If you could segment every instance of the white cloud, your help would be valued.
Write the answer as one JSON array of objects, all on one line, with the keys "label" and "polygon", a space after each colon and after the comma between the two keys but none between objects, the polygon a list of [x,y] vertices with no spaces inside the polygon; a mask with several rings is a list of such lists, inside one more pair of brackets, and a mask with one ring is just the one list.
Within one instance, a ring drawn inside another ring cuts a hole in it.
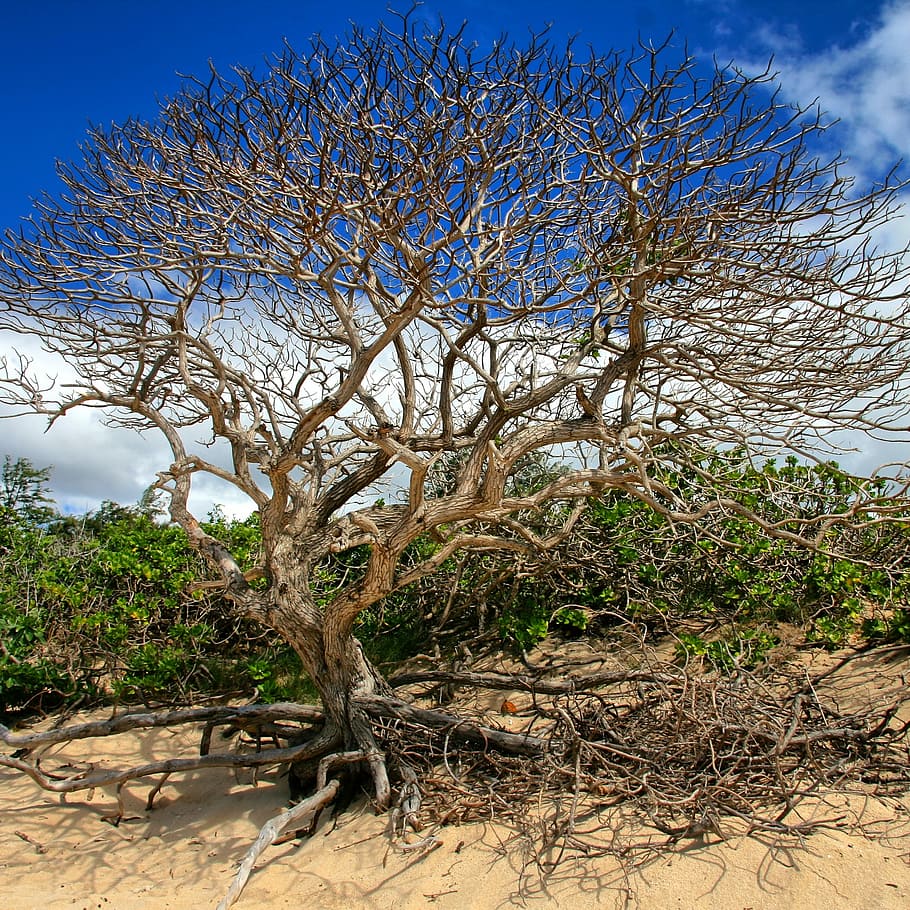
[{"label": "white cloud", "polygon": [[[94,510],[105,500],[125,505],[136,504],[143,493],[156,479],[158,472],[167,469],[172,460],[170,449],[162,436],[154,431],[138,432],[130,429],[104,425],[101,410],[82,407],[73,409],[48,428],[48,417],[33,414],[11,417],[12,408],[0,406],[0,457],[25,458],[38,468],[52,467],[51,489],[59,511],[78,514]],[[245,517],[253,510],[253,503],[234,488],[216,478],[202,475],[195,479],[190,504],[198,516],[205,516],[215,504],[222,505],[227,516]],[[41,351],[35,339],[0,333],[0,357],[9,356],[14,349],[32,360],[39,375],[50,374],[59,383],[66,382],[71,374],[65,364]],[[226,463],[227,451],[223,448],[213,447],[202,451],[206,458],[222,466]]]},{"label": "white cloud", "polygon": [[[876,16],[853,24],[845,31],[846,41],[815,53],[807,52],[800,34],[791,26],[783,32],[767,28],[752,36],[747,71],[760,71],[773,54],[773,69],[777,71],[782,100],[803,106],[816,101],[828,121],[839,121],[829,132],[830,148],[818,152],[844,152],[846,173],[854,177],[860,191],[883,179],[897,164],[904,163],[902,176],[906,176],[906,163],[910,156],[910,0],[896,0],[881,7]],[[852,433],[849,437],[838,436],[838,442],[854,450],[838,459],[848,470],[864,474],[887,462],[906,462],[910,456],[910,438],[905,436],[890,442]],[[910,192],[903,190],[899,198],[903,212],[876,230],[874,239],[884,251],[910,248]]]},{"label": "white cloud", "polygon": [[[829,117],[840,120],[842,125],[833,132],[836,143],[849,155],[852,169],[861,177],[869,177],[887,170],[898,160],[910,154],[910,1],[899,0],[883,7],[875,21],[850,45],[836,45],[814,54],[806,53],[799,35],[790,29],[784,34],[765,28],[757,37],[761,51],[774,54],[774,69],[778,71],[783,96],[790,101],[804,105],[818,99],[819,106]],[[757,51],[753,44],[749,51],[753,57]]]},{"label": "white cloud", "polygon": [[[8,454],[14,459],[26,457],[35,467],[52,467],[51,487],[58,509],[64,512],[79,514],[97,509],[104,500],[126,505],[136,504],[143,493],[156,479],[157,472],[167,469],[173,459],[163,437],[153,432],[139,433],[130,429],[110,427],[102,424],[100,411],[76,408],[48,429],[46,417],[27,415],[0,421],[0,456]],[[199,517],[206,515],[216,503],[221,505],[228,516],[244,517],[254,509],[251,501],[228,484],[208,475],[196,475],[190,505]],[[204,450],[204,454],[217,463],[223,462],[223,458],[213,456],[213,450]]]}]

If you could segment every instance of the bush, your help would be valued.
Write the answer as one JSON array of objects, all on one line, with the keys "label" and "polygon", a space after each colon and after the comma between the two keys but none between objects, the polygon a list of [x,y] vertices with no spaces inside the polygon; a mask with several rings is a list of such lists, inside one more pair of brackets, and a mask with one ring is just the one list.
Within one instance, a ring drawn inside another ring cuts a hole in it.
[{"label": "bush", "polygon": [[[494,628],[502,642],[526,650],[556,631],[563,635],[597,634],[627,620],[667,628],[692,617],[725,626],[725,635],[678,635],[677,655],[722,671],[759,662],[774,642],[773,625],[782,621],[806,625],[808,639],[824,647],[840,647],[861,637],[868,641],[910,640],[910,610],[906,603],[910,519],[835,537],[841,556],[822,555],[770,536],[734,514],[718,514],[713,525],[671,524],[638,500],[613,491],[591,500],[573,535],[542,557],[490,552],[452,556],[432,574],[361,613],[357,629],[373,662],[393,665],[423,649],[442,618],[461,613],[448,635]],[[191,593],[190,582],[207,574],[180,530],[159,522],[150,499],[133,509],[110,503],[81,518],[61,517],[47,506],[46,473],[7,459],[6,481],[19,484],[0,508],[0,715],[49,707],[80,696],[165,702],[190,700],[199,693],[255,691],[265,701],[316,697],[292,650],[274,636],[237,620],[215,590]],[[705,477],[720,471],[740,471],[747,505],[770,522],[807,519],[821,507],[848,509],[859,482],[832,465],[807,466],[791,461],[754,468],[732,452],[703,465]],[[206,528],[227,543],[244,569],[259,564],[260,532],[258,516],[231,522],[216,508]],[[369,552],[362,547],[326,560],[316,578],[316,597],[327,600],[364,572]],[[404,566],[435,553],[439,542],[422,537],[404,554]],[[689,470],[660,478],[669,487],[704,481]],[[546,467],[538,460],[526,467],[523,483],[543,483]],[[558,504],[534,517],[543,531],[547,521],[561,518]]]}]

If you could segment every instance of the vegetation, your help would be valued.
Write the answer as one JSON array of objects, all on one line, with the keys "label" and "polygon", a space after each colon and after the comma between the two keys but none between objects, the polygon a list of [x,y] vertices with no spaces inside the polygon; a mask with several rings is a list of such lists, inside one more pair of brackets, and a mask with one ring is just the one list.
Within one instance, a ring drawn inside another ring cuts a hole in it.
[{"label": "vegetation", "polygon": [[[495,555],[447,560],[438,571],[362,614],[358,628],[373,661],[390,667],[437,643],[454,655],[454,638],[493,636],[504,645],[527,650],[550,634],[604,636],[623,623],[642,623],[675,636],[680,660],[699,659],[718,669],[755,666],[774,646],[780,622],[804,627],[808,642],[831,647],[877,641],[910,640],[908,548],[910,524],[888,524],[853,541],[856,559],[834,558],[764,534],[752,522],[727,517],[717,535],[689,526],[673,527],[633,497],[610,493],[591,501],[571,536],[543,559]],[[47,492],[50,471],[7,456],[0,540],[0,711],[3,715],[88,700],[186,704],[203,696],[256,693],[264,701],[310,701],[315,694],[290,649],[276,635],[227,618],[216,588],[194,586],[201,566],[181,529],[164,522],[151,503],[129,508],[109,503],[86,516],[60,516],[50,507]],[[787,491],[800,490],[802,498],[840,496],[844,507],[864,480],[846,475],[833,465],[767,464],[757,470],[741,459],[742,485],[763,498],[765,518],[790,505],[781,500]],[[230,544],[244,567],[257,564],[262,543],[258,517],[230,521],[216,509],[205,528]],[[331,557],[321,568],[322,597],[328,598],[365,564],[369,554],[364,550]],[[439,545],[428,539],[415,544],[426,552]],[[696,621],[700,631],[684,631],[686,621]]]},{"label": "vegetation", "polygon": [[[685,615],[751,617],[754,630],[686,631],[679,654],[739,675],[761,660],[775,634],[754,624],[811,612],[818,641],[835,643],[869,620],[868,634],[901,634],[905,613],[865,615],[866,597],[886,593],[899,612],[904,583],[892,556],[906,554],[907,477],[852,479],[831,467],[764,463],[769,455],[825,459],[843,433],[892,433],[910,409],[910,251],[876,245],[903,188],[892,173],[867,188],[853,187],[838,160],[818,157],[826,124],[816,108],[793,109],[769,88],[773,77],[686,58],[669,46],[601,56],[532,37],[520,48],[502,39],[485,51],[446,29],[426,30],[409,14],[368,34],[357,27],[334,48],[317,39],[306,54],[289,49],[264,72],[211,73],[163,103],[158,120],[93,131],[80,163],[60,167],[66,193],[42,200],[31,220],[0,243],[0,330],[30,337],[68,370],[65,384],[39,374],[25,356],[0,361],[0,403],[55,419],[89,406],[121,425],[161,434],[172,457],[153,485],[164,496],[169,525],[111,507],[70,537],[47,522],[22,529],[68,560],[75,539],[81,571],[50,578],[29,610],[10,616],[39,647],[35,666],[51,668],[56,603],[83,641],[95,639],[112,692],[155,695],[179,677],[178,694],[224,672],[206,657],[239,619],[273,630],[294,651],[321,701],[271,761],[291,760],[313,792],[300,806],[314,812],[337,798],[339,765],[364,772],[378,809],[419,804],[419,776],[406,741],[443,729],[440,760],[454,738],[531,762],[520,779],[574,780],[600,769],[610,722],[598,697],[539,709],[547,732],[518,734],[404,702],[387,679],[364,645],[444,634],[465,610],[525,650],[553,629],[578,634],[624,617],[671,625]],[[759,736],[769,780],[785,780],[817,740],[880,742],[891,718],[872,726]],[[194,515],[189,496],[199,475],[213,475],[246,496],[257,518],[248,525]],[[280,694],[279,657],[242,649],[236,665],[268,695]],[[50,789],[82,788],[111,777],[51,779],[35,762],[0,756]],[[685,713],[678,687],[651,673],[655,714]],[[727,702],[714,692],[745,723],[759,722],[735,691]],[[202,606],[182,594],[195,570],[184,540],[205,566],[191,586]],[[461,674],[446,683],[503,686],[502,679]],[[94,651],[76,672],[98,687]],[[197,766],[237,763],[233,756],[205,754]],[[267,716],[276,723],[303,708],[283,705]],[[24,542],[7,548],[27,561]]]}]

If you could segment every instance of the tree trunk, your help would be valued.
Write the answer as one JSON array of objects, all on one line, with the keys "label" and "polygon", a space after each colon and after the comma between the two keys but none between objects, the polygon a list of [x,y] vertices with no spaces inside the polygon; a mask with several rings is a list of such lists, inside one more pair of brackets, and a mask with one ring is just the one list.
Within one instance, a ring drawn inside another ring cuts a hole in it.
[{"label": "tree trunk", "polygon": [[[320,695],[327,722],[321,737],[324,741],[324,753],[359,751],[363,753],[373,781],[377,808],[388,808],[390,788],[384,755],[374,737],[369,716],[356,703],[357,697],[378,695],[387,696],[392,694],[391,688],[364,654],[361,643],[349,631],[339,636],[327,634],[326,622],[315,606],[304,601],[294,603],[298,598],[288,598],[274,614],[273,626],[293,647]],[[318,616],[320,622],[312,621]]]}]

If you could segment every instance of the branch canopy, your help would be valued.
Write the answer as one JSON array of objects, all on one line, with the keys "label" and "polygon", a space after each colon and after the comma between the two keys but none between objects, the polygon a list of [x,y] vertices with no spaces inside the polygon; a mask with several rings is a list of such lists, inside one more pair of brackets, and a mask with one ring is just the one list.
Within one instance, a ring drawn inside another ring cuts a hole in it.
[{"label": "branch canopy", "polygon": [[[380,541],[359,605],[389,589],[396,559],[418,534],[433,527],[470,545],[468,527],[608,487],[629,491],[671,517],[697,518],[706,509],[697,483],[690,498],[652,482],[657,466],[694,465],[707,452],[734,445],[753,451],[828,443],[832,430],[896,431],[907,426],[910,313],[907,251],[878,251],[874,233],[893,216],[900,184],[890,177],[868,192],[856,191],[837,160],[821,160],[816,151],[826,127],[817,110],[788,108],[774,93],[772,76],[698,62],[669,47],[602,56],[557,49],[543,37],[481,49],[443,27],[425,33],[406,17],[370,32],[356,29],[334,48],[317,39],[305,54],[287,50],[260,73],[244,69],[193,80],[163,105],[158,120],[92,131],[81,163],[60,167],[68,192],[42,201],[18,234],[8,234],[0,254],[0,328],[35,336],[75,374],[72,386],[45,388],[21,360],[5,362],[4,400],[57,418],[78,404],[103,407],[113,422],[161,430],[173,450],[173,464],[159,478],[172,497],[172,513],[238,594],[248,584],[230,555],[203,534],[186,506],[192,477],[206,471],[238,487],[262,513],[266,543],[286,531],[302,542],[307,564],[332,550]],[[522,489],[515,474],[536,452],[565,459],[566,471],[548,485]],[[388,483],[407,491],[400,504],[364,507]],[[187,439],[201,432],[222,449],[189,451]],[[450,479],[434,481],[444,457]]]}]

